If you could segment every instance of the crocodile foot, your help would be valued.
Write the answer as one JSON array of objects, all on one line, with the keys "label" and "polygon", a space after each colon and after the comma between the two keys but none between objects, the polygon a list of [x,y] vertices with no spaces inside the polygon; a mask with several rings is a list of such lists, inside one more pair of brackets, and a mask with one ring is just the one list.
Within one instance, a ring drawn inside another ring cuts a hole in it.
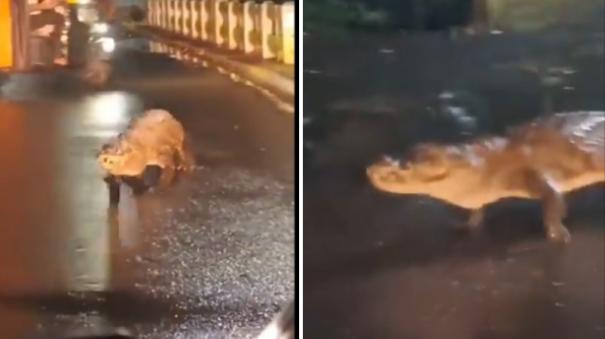
[{"label": "crocodile foot", "polygon": [[470,230],[475,230],[481,227],[483,224],[485,217],[485,213],[483,208],[477,208],[479,209],[472,210],[470,214],[470,216],[467,222],[467,228]]},{"label": "crocodile foot", "polygon": [[120,200],[120,184],[121,182],[119,178],[112,176],[108,176],[103,179],[105,182],[107,186],[109,195],[109,202],[111,206],[117,206]]},{"label": "crocodile foot", "polygon": [[559,243],[566,244],[570,242],[571,240],[571,235],[567,228],[561,224],[557,224],[559,225],[552,227],[548,227],[547,232],[547,236],[549,240],[555,243]]},{"label": "crocodile foot", "polygon": [[536,171],[531,169],[525,171],[527,186],[534,196],[542,201],[544,226],[547,238],[552,242],[564,244],[571,242],[571,236],[568,230],[563,224],[563,220],[566,215],[566,204],[564,200],[562,192],[556,186],[551,178]]},{"label": "crocodile foot", "polygon": [[161,174],[159,180],[158,186],[161,190],[165,190],[171,186],[174,182],[176,175],[175,168],[168,166],[163,168],[162,167]]}]

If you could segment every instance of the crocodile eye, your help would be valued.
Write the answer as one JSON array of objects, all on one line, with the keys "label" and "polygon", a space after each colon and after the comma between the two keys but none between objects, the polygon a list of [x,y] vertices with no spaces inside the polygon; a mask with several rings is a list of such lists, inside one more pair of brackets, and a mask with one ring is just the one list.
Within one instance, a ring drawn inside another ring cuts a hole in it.
[{"label": "crocodile eye", "polygon": [[405,178],[399,173],[395,171],[388,171],[382,175],[382,179],[386,181],[392,182],[397,181],[404,181]]},{"label": "crocodile eye", "polygon": [[434,164],[427,164],[420,166],[414,167],[414,175],[418,178],[425,181],[431,181],[440,180],[446,177],[450,172],[450,168],[442,164],[436,163]]}]

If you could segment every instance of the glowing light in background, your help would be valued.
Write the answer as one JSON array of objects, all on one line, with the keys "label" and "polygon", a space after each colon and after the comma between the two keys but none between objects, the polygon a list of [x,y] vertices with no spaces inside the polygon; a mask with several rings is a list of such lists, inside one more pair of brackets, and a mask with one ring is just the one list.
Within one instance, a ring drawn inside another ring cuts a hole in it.
[{"label": "glowing light in background", "polygon": [[115,41],[113,38],[105,37],[104,38],[100,38],[99,41],[101,43],[101,47],[104,52],[106,53],[110,53],[114,51],[115,49]]},{"label": "glowing light in background", "polygon": [[91,31],[94,33],[98,33],[103,34],[108,32],[109,30],[109,26],[105,23],[96,23],[92,25]]},{"label": "glowing light in background", "polygon": [[62,271],[65,283],[70,290],[80,292],[103,291],[130,283],[127,277],[122,278],[118,273],[129,265],[121,260],[114,260],[115,256],[128,257],[134,252],[138,243],[138,212],[132,193],[123,191],[124,197],[117,209],[109,209],[109,197],[106,185],[101,179],[102,173],[97,163],[96,156],[101,144],[123,130],[132,117],[143,111],[143,101],[137,96],[127,92],[117,91],[94,93],[74,104],[61,124],[61,129],[65,131],[63,142],[70,147],[60,147],[61,178],[70,178],[56,181],[58,195],[66,208],[66,224],[70,226],[67,239],[67,245],[64,250]]},{"label": "glowing light in background", "polygon": [[[92,23],[99,20],[98,15],[98,14],[96,10],[92,8],[84,7],[80,8],[78,8],[77,13],[78,21],[85,23]],[[79,3],[82,4],[87,4],[91,3],[91,0],[87,0],[83,3]]]},{"label": "glowing light in background", "polygon": [[138,107],[136,98],[129,94],[124,92],[107,92],[92,96],[86,99],[83,106],[86,116],[85,123],[105,127],[119,127],[127,123],[130,118],[130,112]]}]

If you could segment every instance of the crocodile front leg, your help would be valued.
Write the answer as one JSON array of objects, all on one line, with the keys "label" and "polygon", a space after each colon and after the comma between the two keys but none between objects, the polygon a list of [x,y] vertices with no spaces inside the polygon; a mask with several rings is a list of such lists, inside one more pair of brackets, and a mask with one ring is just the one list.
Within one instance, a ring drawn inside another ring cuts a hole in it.
[{"label": "crocodile front leg", "polygon": [[159,179],[159,188],[163,190],[168,188],[174,181],[176,175],[175,171],[177,165],[175,159],[176,154],[171,152],[160,155],[160,161],[162,164],[161,169],[161,173]]},{"label": "crocodile front leg", "polygon": [[162,169],[162,170],[159,183],[159,187],[162,189],[166,189],[167,188],[174,182],[175,176],[175,169],[171,166],[167,166]]},{"label": "crocodile front leg", "polygon": [[481,207],[471,211],[470,214],[469,218],[467,222],[467,227],[469,230],[473,230],[477,229],[482,226],[485,218],[485,212],[483,207]]},{"label": "crocodile front leg", "polygon": [[571,240],[571,236],[568,230],[563,224],[563,220],[566,215],[566,205],[562,193],[551,180],[547,176],[532,170],[526,173],[528,187],[532,195],[540,199],[542,203],[544,224],[546,233],[548,239],[554,242],[567,243]]},{"label": "crocodile front leg", "polygon": [[103,179],[106,183],[108,189],[109,197],[109,202],[111,206],[114,206],[118,204],[120,199],[120,187],[121,181],[119,178],[114,176],[108,175]]}]

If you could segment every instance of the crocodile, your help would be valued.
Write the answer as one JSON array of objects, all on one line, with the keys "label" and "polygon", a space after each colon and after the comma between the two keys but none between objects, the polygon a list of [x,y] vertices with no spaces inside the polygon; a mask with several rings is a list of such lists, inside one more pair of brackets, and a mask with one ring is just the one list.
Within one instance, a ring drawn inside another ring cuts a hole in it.
[{"label": "crocodile", "polygon": [[105,180],[110,186],[120,182],[132,182],[131,178],[141,178],[145,186],[153,186],[146,174],[152,172],[151,168],[160,169],[160,186],[165,187],[172,182],[177,171],[190,172],[195,168],[195,159],[189,148],[183,125],[167,111],[159,109],[153,109],[145,112],[130,123],[125,132],[103,145],[97,157],[97,161],[105,173]]},{"label": "crocodile", "polygon": [[366,173],[370,183],[376,190],[399,194],[426,195],[471,211],[466,225],[470,231],[483,225],[485,206],[506,198],[521,198],[541,201],[543,222],[547,238],[553,242],[568,243],[572,237],[563,222],[566,216],[565,194],[582,188],[605,182],[605,111],[576,111],[572,112],[561,112],[541,117],[509,129],[503,134],[476,138],[469,142],[455,144],[433,143],[422,143],[413,147],[404,160],[386,156],[367,167]]}]

